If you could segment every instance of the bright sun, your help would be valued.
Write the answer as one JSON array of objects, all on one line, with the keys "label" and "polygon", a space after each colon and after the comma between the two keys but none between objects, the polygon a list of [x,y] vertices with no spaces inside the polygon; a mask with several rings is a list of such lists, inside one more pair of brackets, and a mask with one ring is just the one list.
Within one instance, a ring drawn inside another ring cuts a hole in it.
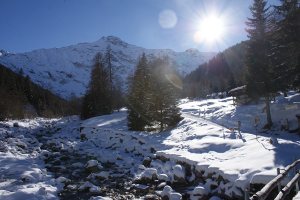
[{"label": "bright sun", "polygon": [[212,43],[217,42],[221,40],[224,34],[225,30],[225,26],[224,22],[221,17],[219,17],[215,15],[211,15],[203,18],[202,18],[197,26],[197,30],[198,29],[194,36],[194,40],[197,42],[201,42]]}]

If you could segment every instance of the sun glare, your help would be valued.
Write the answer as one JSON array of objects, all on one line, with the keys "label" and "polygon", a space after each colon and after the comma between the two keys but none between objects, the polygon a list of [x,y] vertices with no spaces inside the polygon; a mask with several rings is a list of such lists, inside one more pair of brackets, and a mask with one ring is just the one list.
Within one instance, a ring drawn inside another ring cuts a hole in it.
[{"label": "sun glare", "polygon": [[216,15],[212,15],[204,17],[200,20],[198,25],[197,26],[197,30],[194,36],[194,40],[197,42],[201,42],[212,43],[220,41],[224,35],[225,31],[225,26],[224,22],[221,17],[219,17]]}]

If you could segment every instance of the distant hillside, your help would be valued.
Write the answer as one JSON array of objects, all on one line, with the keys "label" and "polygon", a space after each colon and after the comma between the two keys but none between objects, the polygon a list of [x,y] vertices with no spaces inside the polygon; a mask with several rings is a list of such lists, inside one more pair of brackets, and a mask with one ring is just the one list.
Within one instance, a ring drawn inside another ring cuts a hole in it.
[{"label": "distant hillside", "polygon": [[237,86],[245,84],[246,70],[245,64],[246,50],[246,42],[242,42],[229,48],[218,54],[206,63],[200,65],[197,69],[193,71],[185,77],[184,82],[184,95],[192,97],[202,97],[213,92],[227,91]]},{"label": "distant hillside", "polygon": [[13,54],[4,51],[0,51],[0,63],[17,72],[22,68],[25,75],[29,76],[31,80],[41,86],[66,99],[68,99],[73,96],[81,97],[85,94],[86,88],[89,82],[93,57],[99,52],[104,54],[108,46],[111,48],[112,58],[112,68],[115,79],[120,86],[121,84],[124,91],[127,87],[128,76],[131,76],[137,63],[138,57],[145,53],[148,59],[155,57],[161,57],[168,56],[176,70],[182,75],[186,75],[203,63],[212,58],[216,54],[211,52],[200,52],[196,49],[189,49],[183,52],[178,52],[168,49],[148,49],[129,44],[114,36],[103,37],[96,41],[91,43],[82,43],[60,48],[43,49],[35,50],[30,52]]},{"label": "distant hillside", "polygon": [[31,81],[29,77],[23,77],[23,72],[21,69],[18,74],[0,64],[0,95],[1,99],[0,104],[0,120],[4,120],[8,118],[12,119],[28,117],[35,117],[39,116],[48,117],[53,117],[74,114],[76,113],[76,106],[69,102],[61,98],[56,96],[49,91],[40,87],[36,84]]}]

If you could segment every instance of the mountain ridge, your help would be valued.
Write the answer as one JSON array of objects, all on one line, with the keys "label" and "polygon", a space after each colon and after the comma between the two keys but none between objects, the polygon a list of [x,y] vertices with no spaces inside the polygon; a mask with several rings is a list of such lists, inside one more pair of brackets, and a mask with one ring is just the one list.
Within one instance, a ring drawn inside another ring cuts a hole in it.
[{"label": "mountain ridge", "polygon": [[28,75],[33,81],[46,89],[50,90],[61,97],[68,99],[75,96],[79,97],[84,95],[87,86],[90,79],[90,73],[93,59],[96,53],[104,53],[109,45],[112,52],[112,65],[115,78],[125,91],[126,90],[128,77],[132,74],[138,58],[144,52],[148,59],[159,57],[168,56],[178,72],[182,75],[188,74],[195,69],[201,64],[212,58],[217,53],[211,52],[200,52],[196,49],[188,49],[183,52],[176,52],[170,49],[148,49],[127,43],[115,36],[105,36],[94,42],[88,42],[80,43],[59,48],[39,49],[23,53],[9,53],[2,50],[0,57],[0,63],[17,72],[22,69],[24,75]]}]

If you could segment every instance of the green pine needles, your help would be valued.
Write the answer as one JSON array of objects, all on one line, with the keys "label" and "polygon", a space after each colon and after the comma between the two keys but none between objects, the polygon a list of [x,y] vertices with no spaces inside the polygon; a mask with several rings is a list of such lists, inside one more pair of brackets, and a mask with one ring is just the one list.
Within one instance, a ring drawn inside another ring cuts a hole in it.
[{"label": "green pine needles", "polygon": [[178,75],[172,67],[167,58],[155,58],[149,62],[144,53],[140,58],[136,67],[133,77],[131,77],[128,98],[128,126],[130,130],[140,131],[157,129],[162,131],[168,127],[174,126],[182,119],[177,105],[177,101],[182,84]]}]

